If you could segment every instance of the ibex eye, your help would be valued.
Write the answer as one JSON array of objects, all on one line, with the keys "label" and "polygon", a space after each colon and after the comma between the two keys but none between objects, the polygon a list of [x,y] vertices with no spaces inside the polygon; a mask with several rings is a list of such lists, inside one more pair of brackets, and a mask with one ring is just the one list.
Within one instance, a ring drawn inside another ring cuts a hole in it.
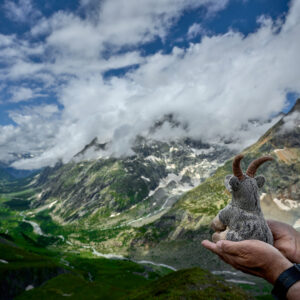
[{"label": "ibex eye", "polygon": [[234,176],[230,179],[229,183],[231,186],[233,191],[237,191],[238,190],[240,186],[240,182],[238,178]]},{"label": "ibex eye", "polygon": [[256,177],[255,178],[255,179],[259,188],[263,187],[263,186],[265,182],[265,177],[263,176],[258,176]]}]

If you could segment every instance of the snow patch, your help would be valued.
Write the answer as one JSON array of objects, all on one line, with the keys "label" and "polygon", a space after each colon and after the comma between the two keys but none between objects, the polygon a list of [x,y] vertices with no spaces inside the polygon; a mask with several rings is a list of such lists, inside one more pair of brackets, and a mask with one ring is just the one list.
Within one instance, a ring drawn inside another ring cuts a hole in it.
[{"label": "snow patch", "polygon": [[191,148],[192,151],[197,155],[206,155],[214,151],[215,149],[212,147],[211,147],[207,149],[201,149]]},{"label": "snow patch", "polygon": [[175,181],[178,185],[182,177],[181,175],[177,175],[173,173],[169,173],[166,177],[160,180],[159,184],[156,189],[150,191],[148,195],[148,197],[150,197],[159,189],[167,187],[167,186],[171,181]]},{"label": "snow patch", "polygon": [[296,228],[300,228],[300,219],[299,219],[294,223],[293,227]]},{"label": "snow patch", "polygon": [[277,153],[283,151],[284,151],[284,147],[283,149],[275,149],[274,152]]},{"label": "snow patch", "polygon": [[262,193],[260,197],[260,201],[264,200],[264,198],[265,198],[267,194],[266,193]]},{"label": "snow patch", "polygon": [[48,205],[48,208],[52,208],[57,202],[57,200],[53,202]]},{"label": "snow patch", "polygon": [[140,177],[146,181],[150,182],[152,181],[148,178],[144,176],[142,176]]},{"label": "snow patch", "polygon": [[64,243],[65,239],[63,235],[62,235],[58,235],[57,237],[60,238]]},{"label": "snow patch", "polygon": [[288,211],[292,209],[298,209],[296,208],[300,207],[300,203],[297,202],[297,201],[289,199],[282,199],[274,198],[273,200],[274,202],[281,210]]},{"label": "snow patch", "polygon": [[256,284],[256,283],[250,281],[240,280],[232,279],[228,279],[225,281],[239,284],[257,285]]},{"label": "snow patch", "polygon": [[145,158],[145,160],[148,160],[154,162],[161,162],[162,160],[162,159],[157,157],[153,155],[151,155]]},{"label": "snow patch", "polygon": [[132,206],[131,205],[130,210],[131,210],[135,208],[136,207],[138,206],[136,204]]},{"label": "snow patch", "polygon": [[169,150],[170,153],[175,152],[177,152],[179,149],[175,147],[172,146]]},{"label": "snow patch", "polygon": [[240,274],[238,272],[226,271],[212,271],[211,273],[215,275],[231,275],[236,276]]},{"label": "snow patch", "polygon": [[8,262],[6,260],[0,259],[0,262],[4,264],[8,264]]},{"label": "snow patch", "polygon": [[167,164],[166,167],[166,169],[176,169],[176,165],[174,164]]},{"label": "snow patch", "polygon": [[115,217],[120,215],[120,213],[114,213],[110,215],[110,218]]}]

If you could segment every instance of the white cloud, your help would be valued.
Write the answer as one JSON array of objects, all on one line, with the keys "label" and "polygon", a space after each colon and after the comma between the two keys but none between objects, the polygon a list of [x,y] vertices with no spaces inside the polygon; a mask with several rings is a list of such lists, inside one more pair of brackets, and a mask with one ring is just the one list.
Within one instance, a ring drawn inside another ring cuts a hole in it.
[{"label": "white cloud", "polygon": [[195,23],[193,25],[189,27],[187,35],[188,37],[188,39],[192,39],[201,34],[205,34],[206,32],[203,28],[201,24]]},{"label": "white cloud", "polygon": [[14,37],[15,36],[12,36],[0,34],[0,47],[3,48],[1,47],[6,47],[10,45],[12,45]]},{"label": "white cloud", "polygon": [[38,92],[40,90],[38,89],[34,90],[30,88],[26,87],[16,87],[12,89],[11,90],[11,95],[10,102],[16,102],[14,103],[20,102],[27,101],[37,97],[45,97],[45,95]]},{"label": "white cloud", "polygon": [[[124,46],[138,46],[157,37],[164,39],[173,24],[186,9],[208,4],[210,13],[225,6],[228,1],[216,1],[150,0],[141,5],[138,0],[130,1],[104,1],[100,11],[91,19],[84,20],[73,14],[60,12],[49,19],[42,19],[38,25],[31,30],[32,34],[46,36],[44,43],[32,44],[21,43],[12,39],[6,43],[3,49],[15,51],[14,56],[6,56],[11,63],[0,75],[12,80],[29,77],[49,84],[57,93],[59,101],[64,108],[61,112],[56,111],[45,117],[43,107],[12,113],[11,117],[19,126],[0,127],[0,132],[3,138],[2,153],[14,147],[20,151],[33,151],[36,158],[19,161],[13,165],[20,168],[39,167],[55,163],[58,159],[69,160],[96,136],[101,141],[112,140],[111,152],[118,156],[129,153],[132,141],[137,134],[147,134],[154,121],[161,119],[163,115],[172,113],[177,120],[188,125],[188,134],[181,128],[174,130],[165,124],[155,136],[163,139],[187,134],[192,137],[211,142],[234,137],[238,139],[237,147],[242,148],[254,142],[271,125],[263,122],[284,107],[287,91],[300,92],[300,70],[297,65],[300,48],[300,3],[294,1],[285,22],[280,29],[278,23],[266,18],[260,20],[260,29],[246,37],[239,33],[230,31],[224,35],[206,36],[198,43],[192,44],[186,49],[174,48],[170,54],[156,53],[143,58],[136,49],[119,55],[116,51]],[[103,79],[102,73],[110,69],[139,64],[136,68],[120,78]],[[264,125],[250,127],[242,132],[241,128],[249,119],[260,119]],[[28,53],[35,51],[44,58],[39,64],[28,60]],[[102,52],[108,49],[112,49],[107,58]]]},{"label": "white cloud", "polygon": [[[60,115],[57,105],[41,105],[39,106],[27,107],[22,110],[10,112],[10,116],[17,126],[10,125],[0,126],[0,161],[10,162],[14,158],[13,153],[17,154],[30,153],[38,157],[43,153],[44,149],[48,149],[54,147],[55,143],[55,135],[61,125]],[[38,167],[37,163],[32,162],[32,168]]]},{"label": "white cloud", "polygon": [[41,16],[41,14],[34,6],[31,0],[19,0],[18,2],[7,0],[4,1],[3,7],[6,13],[7,17],[8,17],[14,21],[19,22],[29,22],[34,20],[40,16]]},{"label": "white cloud", "polygon": [[282,127],[282,133],[288,132],[292,130],[296,127],[300,127],[300,112],[298,111],[294,111],[294,112],[287,116],[283,118],[284,121],[284,125]]}]

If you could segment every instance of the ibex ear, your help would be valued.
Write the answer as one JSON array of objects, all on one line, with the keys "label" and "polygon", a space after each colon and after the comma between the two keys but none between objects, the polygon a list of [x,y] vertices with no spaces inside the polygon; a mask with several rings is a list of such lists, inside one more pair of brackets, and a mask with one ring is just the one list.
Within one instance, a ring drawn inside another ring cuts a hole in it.
[{"label": "ibex ear", "polygon": [[262,188],[265,182],[265,177],[260,175],[260,176],[255,177],[255,179],[259,188]]},{"label": "ibex ear", "polygon": [[225,178],[225,186],[226,188],[229,192],[236,191],[239,189],[240,183],[239,179],[235,176],[231,175],[227,175]]},{"label": "ibex ear", "polygon": [[232,192],[232,189],[230,185],[229,186],[229,182],[231,178],[233,175],[227,175],[225,178],[224,184],[225,184],[226,189],[230,192]]}]

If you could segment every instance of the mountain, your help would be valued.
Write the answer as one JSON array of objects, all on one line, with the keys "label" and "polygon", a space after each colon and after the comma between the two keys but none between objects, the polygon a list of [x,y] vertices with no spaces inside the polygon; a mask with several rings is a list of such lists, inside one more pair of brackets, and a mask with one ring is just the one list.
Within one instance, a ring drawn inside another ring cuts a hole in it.
[{"label": "mountain", "polygon": [[[58,163],[54,168],[45,168],[32,182],[37,197],[31,199],[31,208],[27,216],[43,225],[46,219],[63,228],[69,242],[78,245],[92,244],[99,251],[106,253],[115,253],[138,259],[145,259],[167,264],[179,268],[197,266],[207,267],[212,270],[228,267],[202,248],[201,241],[205,238],[210,238],[211,232],[209,225],[211,220],[230,199],[230,195],[226,192],[223,182],[226,175],[232,173],[231,166],[234,153],[225,147],[207,144],[187,138],[168,142],[150,140],[139,136],[134,144],[132,156],[120,158],[106,157],[100,154],[106,150],[108,143],[99,143],[96,138],[89,144],[67,164]],[[266,216],[285,221],[296,226],[299,218],[299,126],[299,99],[293,109],[271,128],[253,145],[243,151],[245,157],[242,163],[244,170],[252,160],[263,155],[270,155],[276,158],[274,162],[263,165],[259,171],[266,176],[266,183],[262,192],[262,206]],[[179,126],[170,116],[153,126],[153,131],[167,120],[175,126]],[[96,152],[99,158],[83,159],[89,152]]]},{"label": "mountain", "polygon": [[13,179],[13,176],[5,169],[7,168],[5,168],[0,165],[0,184],[7,182]]},{"label": "mountain", "polygon": [[11,160],[7,162],[1,161],[0,162],[0,186],[11,181],[24,178],[29,176],[34,173],[37,173],[37,170],[24,170],[16,169],[10,166],[12,163],[20,159],[26,159],[31,158],[34,156],[32,155],[27,153],[25,154],[21,154],[11,153]]},{"label": "mountain", "polygon": [[132,149],[134,154],[130,157],[118,158],[111,157],[78,161],[78,157],[93,149],[97,151],[104,150],[105,146],[94,140],[88,145],[68,164],[59,164],[52,168],[46,168],[36,179],[34,184],[40,192],[31,207],[37,209],[51,205],[51,215],[54,219],[62,224],[68,224],[84,220],[86,226],[97,226],[98,228],[128,223],[132,224],[144,222],[150,222],[159,217],[171,207],[184,192],[193,188],[210,176],[232,153],[229,149],[221,146],[204,144],[200,141],[185,139],[169,142],[154,141],[138,137]]},{"label": "mountain", "polygon": [[[300,98],[292,110],[270,129],[253,145],[243,151],[244,158],[242,162],[242,166],[245,170],[250,162],[254,159],[264,155],[271,155],[276,161],[264,165],[257,171],[266,177],[266,183],[263,188],[262,200],[262,204],[265,209],[265,214],[269,217],[273,216],[268,207],[269,200],[276,204],[277,210],[285,216],[285,211],[289,211],[290,217],[284,216],[284,220],[294,225],[299,217],[300,191]],[[216,213],[220,206],[226,205],[229,198],[223,184],[224,176],[232,173],[231,167],[232,163],[232,158],[223,166],[219,168],[213,176],[203,184],[186,194],[176,205],[179,207],[183,207],[190,211],[200,213],[204,213],[208,210],[205,216],[212,216]]]},{"label": "mountain", "polygon": [[[212,233],[209,228],[209,224],[214,216],[230,201],[230,194],[225,190],[224,179],[227,174],[232,174],[232,158],[226,162],[223,166],[219,167],[213,175],[200,185],[184,194],[165,215],[153,223],[141,229],[143,236],[137,234],[131,245],[132,255],[138,257],[145,257],[149,259],[160,259],[165,263],[179,267],[185,267],[199,265],[212,269],[228,267],[219,263],[218,259],[208,256],[210,255],[201,245],[201,239],[210,238]],[[258,174],[263,174],[267,180],[263,188],[261,198],[261,205],[266,218],[272,218],[286,222],[297,228],[300,226],[300,100],[298,100],[293,109],[271,128],[253,145],[243,151],[242,168],[245,170],[251,161],[264,155],[271,155],[275,160],[265,164],[259,168]]]},{"label": "mountain", "polygon": [[[16,278],[13,282],[23,290],[32,285],[23,279],[28,275],[34,282],[34,289],[23,293],[19,299],[40,299],[48,295],[54,298],[72,295],[79,297],[100,291],[108,300],[108,295],[127,299],[162,298],[167,295],[181,297],[182,293],[198,299],[204,289],[207,296],[212,286],[217,286],[216,278],[202,269],[207,269],[222,276],[224,280],[217,287],[213,295],[228,289],[226,282],[238,283],[255,295],[265,293],[270,287],[263,280],[234,271],[217,257],[202,247],[201,240],[211,237],[210,220],[231,200],[223,184],[226,175],[232,173],[232,160],[235,153],[228,147],[185,138],[169,141],[161,141],[137,137],[130,157],[114,157],[106,155],[110,142],[99,142],[96,138],[87,145],[67,164],[59,163],[54,167],[45,169],[22,180],[11,180],[11,175],[4,171],[0,199],[0,225],[1,243],[14,248],[5,250],[5,257],[0,253],[0,274],[10,274]],[[265,215],[290,223],[295,227],[299,227],[300,183],[300,99],[293,109],[271,128],[254,144],[243,151],[242,166],[244,170],[252,160],[264,155],[271,155],[276,160],[263,165],[258,172],[266,177],[266,183],[262,191],[261,202]],[[169,114],[151,128],[153,132],[168,121],[173,127],[183,126]],[[55,271],[54,279],[46,265],[41,264],[39,269],[32,268],[35,259],[40,260],[44,254]],[[201,268],[167,274],[176,269],[197,267]],[[16,251],[20,262],[10,258],[8,254]],[[41,273],[45,275],[40,281],[35,278]],[[210,282],[201,281],[205,276]],[[136,284],[140,289],[134,290]]]}]

